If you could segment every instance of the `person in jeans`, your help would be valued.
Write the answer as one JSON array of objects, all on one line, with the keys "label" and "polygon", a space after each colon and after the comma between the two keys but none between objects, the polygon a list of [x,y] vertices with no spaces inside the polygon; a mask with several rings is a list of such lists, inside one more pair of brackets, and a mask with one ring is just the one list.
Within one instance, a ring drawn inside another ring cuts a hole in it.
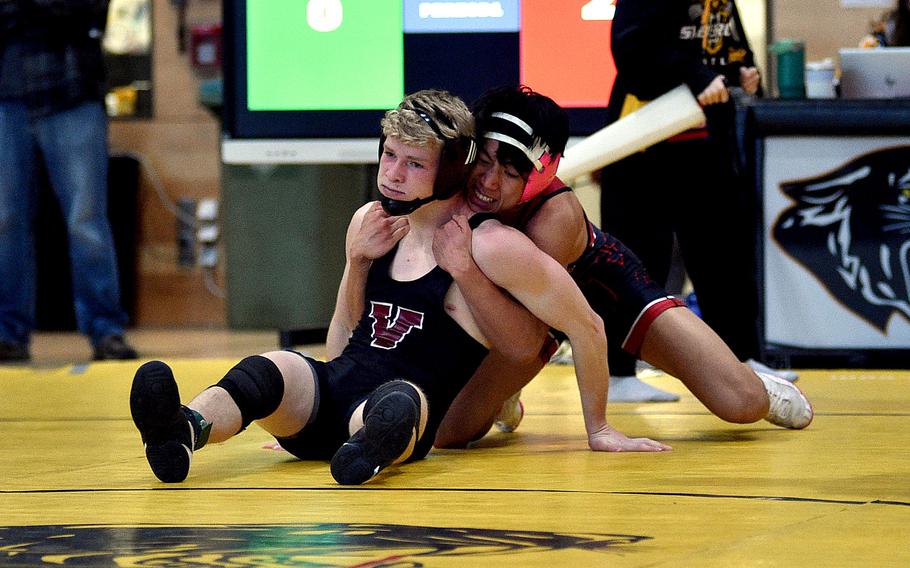
[{"label": "person in jeans", "polygon": [[39,164],[43,163],[67,225],[76,318],[79,330],[90,339],[95,359],[135,359],[138,355],[123,337],[127,316],[122,307],[113,237],[107,217],[107,171],[108,167],[107,118],[103,104],[104,71],[100,42],[106,19],[108,1],[0,0],[0,209],[0,363],[30,360],[29,341],[35,323],[36,277],[34,220],[38,193]]}]

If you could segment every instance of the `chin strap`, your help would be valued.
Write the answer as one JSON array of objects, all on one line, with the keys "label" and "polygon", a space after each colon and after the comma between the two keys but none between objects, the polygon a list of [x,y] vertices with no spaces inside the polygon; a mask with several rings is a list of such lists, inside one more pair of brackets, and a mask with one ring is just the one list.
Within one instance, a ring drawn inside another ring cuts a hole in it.
[{"label": "chin strap", "polygon": [[411,201],[396,200],[381,195],[380,200],[381,205],[385,211],[391,215],[396,216],[408,215],[420,207],[436,199],[435,195],[427,198],[410,200]]}]

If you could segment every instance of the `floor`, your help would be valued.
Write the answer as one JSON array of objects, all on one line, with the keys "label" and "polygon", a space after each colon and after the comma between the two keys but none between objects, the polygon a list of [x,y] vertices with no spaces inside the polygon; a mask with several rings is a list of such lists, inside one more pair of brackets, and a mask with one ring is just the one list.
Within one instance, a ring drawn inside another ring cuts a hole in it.
[{"label": "floor", "polygon": [[[491,433],[472,450],[434,451],[428,459],[385,473],[360,488],[335,485],[324,462],[300,462],[272,448],[269,437],[255,426],[232,441],[197,452],[187,482],[163,485],[150,473],[128,411],[128,390],[137,362],[89,363],[89,348],[78,335],[40,334],[33,343],[33,364],[0,368],[0,566],[397,566],[909,566],[910,554],[910,371],[854,370],[802,370],[799,384],[815,404],[816,420],[804,431],[785,431],[764,422],[747,426],[729,425],[712,416],[671,377],[648,371],[645,380],[683,395],[679,403],[610,405],[611,423],[629,433],[657,438],[675,447],[665,454],[600,454],[587,451],[572,367],[550,364],[522,395],[528,414],[514,434]],[[129,335],[145,358],[164,358],[173,365],[185,397],[217,381],[240,356],[276,348],[277,333],[215,330],[140,330]],[[320,357],[322,345],[300,347]]]}]

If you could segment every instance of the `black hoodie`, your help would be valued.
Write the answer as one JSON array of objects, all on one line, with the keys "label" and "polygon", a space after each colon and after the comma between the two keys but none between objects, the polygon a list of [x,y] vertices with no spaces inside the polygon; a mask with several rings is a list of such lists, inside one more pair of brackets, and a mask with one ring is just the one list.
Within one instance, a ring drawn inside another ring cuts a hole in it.
[{"label": "black hoodie", "polygon": [[[652,100],[684,82],[696,96],[703,91],[719,73],[724,75],[730,86],[739,86],[739,68],[754,66],[754,57],[744,33],[735,3],[731,0],[619,0],[612,28],[612,51],[618,73],[611,96],[608,114],[611,123],[619,118],[626,96],[630,94],[643,101]],[[712,134],[730,132],[734,113],[733,102],[707,106],[708,127]]]}]

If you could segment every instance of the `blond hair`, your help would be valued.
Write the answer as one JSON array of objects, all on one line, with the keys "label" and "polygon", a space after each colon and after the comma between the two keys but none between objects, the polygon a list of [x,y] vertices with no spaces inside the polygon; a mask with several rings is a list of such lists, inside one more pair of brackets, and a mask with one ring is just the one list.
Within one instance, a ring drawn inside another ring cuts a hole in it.
[{"label": "blond hair", "polygon": [[466,104],[459,98],[446,91],[429,89],[420,91],[407,95],[396,109],[387,111],[381,122],[383,136],[394,137],[409,146],[436,148],[442,145],[443,141],[428,123],[417,112],[425,113],[433,122],[445,138],[473,137],[474,133],[474,119]]}]

